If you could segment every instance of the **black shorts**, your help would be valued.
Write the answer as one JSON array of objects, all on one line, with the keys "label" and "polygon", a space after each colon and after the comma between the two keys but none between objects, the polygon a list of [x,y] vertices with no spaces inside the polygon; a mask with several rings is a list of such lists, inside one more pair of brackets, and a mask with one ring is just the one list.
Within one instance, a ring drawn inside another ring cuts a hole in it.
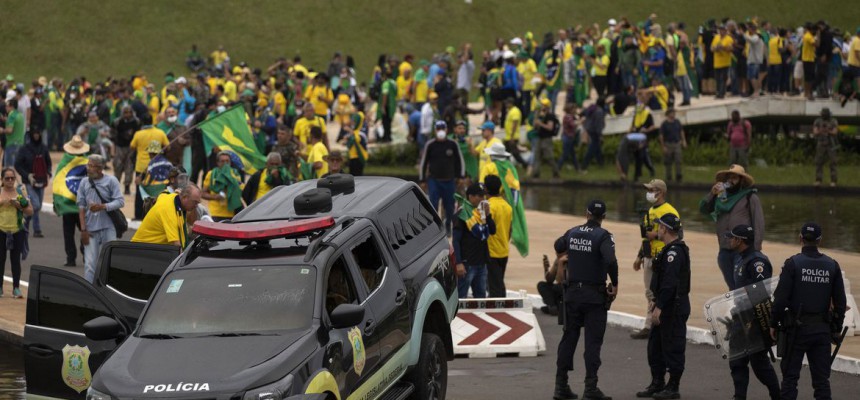
[{"label": "black shorts", "polygon": [[816,65],[814,61],[810,62],[804,61],[803,66],[804,81],[808,83],[815,81],[816,75]]}]

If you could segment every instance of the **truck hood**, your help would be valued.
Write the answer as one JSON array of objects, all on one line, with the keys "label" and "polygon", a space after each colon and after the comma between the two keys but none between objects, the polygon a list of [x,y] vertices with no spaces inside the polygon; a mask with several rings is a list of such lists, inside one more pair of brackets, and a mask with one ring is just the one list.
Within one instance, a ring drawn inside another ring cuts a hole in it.
[{"label": "truck hood", "polygon": [[94,389],[122,398],[177,397],[240,393],[279,380],[309,357],[318,346],[315,336],[310,330],[274,336],[210,337],[167,339],[149,339],[130,337],[115,351],[96,373],[93,383]]}]

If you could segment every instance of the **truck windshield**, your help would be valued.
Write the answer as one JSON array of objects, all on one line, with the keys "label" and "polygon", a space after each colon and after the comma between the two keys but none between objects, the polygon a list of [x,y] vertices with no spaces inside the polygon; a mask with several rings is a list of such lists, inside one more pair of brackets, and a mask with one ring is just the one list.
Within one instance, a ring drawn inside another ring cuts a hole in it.
[{"label": "truck windshield", "polygon": [[309,328],[313,313],[316,270],[309,266],[272,266],[250,267],[236,267],[195,269],[174,271],[167,277],[158,289],[141,324],[139,336],[151,338],[174,338],[208,336],[275,335],[282,332]]}]

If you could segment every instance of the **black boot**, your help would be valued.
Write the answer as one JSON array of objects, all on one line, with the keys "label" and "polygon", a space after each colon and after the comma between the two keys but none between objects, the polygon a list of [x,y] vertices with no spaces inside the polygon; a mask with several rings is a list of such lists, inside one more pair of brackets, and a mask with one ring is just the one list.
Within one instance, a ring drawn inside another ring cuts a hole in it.
[{"label": "black boot", "polygon": [[681,374],[680,373],[674,374],[670,373],[670,377],[667,384],[663,390],[653,395],[653,398],[658,400],[675,399],[680,399],[679,386]]},{"label": "black boot", "polygon": [[583,393],[583,399],[606,400],[611,400],[612,398],[606,395],[597,387],[597,383],[598,379],[596,378],[586,378],[585,383],[585,389]]},{"label": "black boot", "polygon": [[665,385],[665,381],[663,377],[658,377],[654,376],[652,379],[651,383],[642,391],[636,393],[636,398],[649,398],[653,397],[656,393],[660,392],[664,389]]},{"label": "black boot", "polygon": [[556,376],[554,393],[552,398],[555,400],[571,400],[578,399],[578,397],[570,388],[568,382],[568,377],[566,372],[558,372]]}]

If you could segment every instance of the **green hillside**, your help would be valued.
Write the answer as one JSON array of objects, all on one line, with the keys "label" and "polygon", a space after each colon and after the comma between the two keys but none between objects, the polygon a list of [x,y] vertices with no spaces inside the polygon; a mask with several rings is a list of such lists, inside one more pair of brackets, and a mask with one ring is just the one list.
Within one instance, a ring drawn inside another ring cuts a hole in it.
[{"label": "green hillside", "polygon": [[577,0],[472,0],[472,5],[460,0],[324,0],[298,1],[152,0],[141,2],[76,0],[72,1],[44,0],[18,1],[2,0],[0,4],[0,74],[13,73],[19,81],[29,81],[40,75],[69,77],[83,75],[94,80],[110,76],[124,76],[143,71],[156,83],[167,70],[184,73],[183,59],[191,43],[197,43],[202,53],[208,53],[221,43],[225,46],[234,62],[245,61],[254,66],[267,66],[278,56],[302,55],[306,65],[323,69],[336,49],[354,56],[358,65],[359,79],[366,80],[378,54],[411,52],[421,57],[464,42],[472,42],[476,51],[490,47],[497,36],[511,38],[531,29],[536,37],[562,26],[589,25],[626,14],[632,21],[642,20],[653,11],[659,15],[658,23],[684,19],[692,29],[708,18],[761,16],[777,23],[795,26],[810,18],[824,18],[835,26],[846,28],[860,24],[852,2],[827,0],[817,1],[814,8],[802,2],[769,0],[679,1],[649,2],[638,0],[581,1]]}]

